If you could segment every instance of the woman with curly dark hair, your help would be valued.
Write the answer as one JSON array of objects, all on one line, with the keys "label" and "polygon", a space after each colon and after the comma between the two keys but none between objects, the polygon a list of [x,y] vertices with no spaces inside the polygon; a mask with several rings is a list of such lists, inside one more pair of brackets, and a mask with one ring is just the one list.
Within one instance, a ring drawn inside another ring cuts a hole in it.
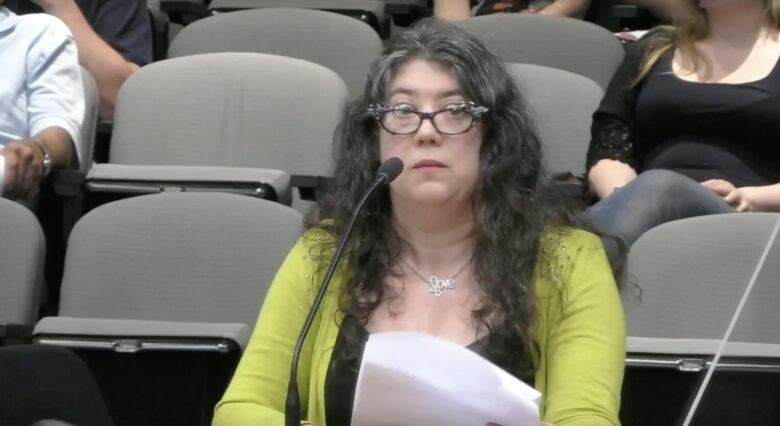
[{"label": "woman with curly dark hair", "polygon": [[620,298],[599,238],[577,227],[577,220],[542,172],[540,146],[517,89],[503,64],[477,40],[455,26],[426,20],[398,37],[385,55],[373,64],[363,95],[350,106],[336,136],[336,167],[331,188],[320,204],[318,219],[308,220],[308,228],[279,271],[266,298],[250,344],[222,401],[217,406],[214,425],[283,425],[287,373],[294,344],[335,247],[356,204],[374,180],[379,164],[390,157],[401,158],[406,166],[398,178],[371,198],[357,220],[345,257],[327,293],[302,353],[299,378],[304,416],[314,424],[349,425],[361,356],[368,334],[395,331],[417,331],[446,339],[474,351],[542,392],[541,418],[558,425],[616,425],[624,358],[625,333]]}]

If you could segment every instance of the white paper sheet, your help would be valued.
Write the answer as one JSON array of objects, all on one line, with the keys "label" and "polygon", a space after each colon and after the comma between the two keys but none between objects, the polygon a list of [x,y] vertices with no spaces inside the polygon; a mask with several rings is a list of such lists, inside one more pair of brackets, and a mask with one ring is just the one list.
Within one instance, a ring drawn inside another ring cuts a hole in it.
[{"label": "white paper sheet", "polygon": [[410,426],[414,425],[483,426],[490,423],[506,426],[539,426],[538,406],[541,398],[540,393],[470,350],[448,341],[421,333],[405,332],[371,334],[365,347],[358,379],[352,415],[352,426]]}]

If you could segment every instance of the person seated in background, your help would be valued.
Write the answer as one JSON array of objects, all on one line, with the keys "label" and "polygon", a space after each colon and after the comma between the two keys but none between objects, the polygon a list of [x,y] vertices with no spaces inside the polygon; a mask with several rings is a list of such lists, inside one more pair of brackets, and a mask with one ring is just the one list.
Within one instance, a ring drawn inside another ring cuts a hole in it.
[{"label": "person seated in background", "polygon": [[97,84],[100,96],[100,118],[108,120],[112,118],[119,89],[126,79],[138,68],[151,62],[153,55],[152,26],[145,1],[141,0],[7,0],[8,7],[17,13],[28,12],[43,12],[55,16],[64,22],[73,34],[78,45],[80,64],[91,73]]},{"label": "person seated in background", "polygon": [[587,11],[591,0],[463,0],[434,0],[434,17],[449,20],[459,20],[474,16],[498,13],[522,13],[582,18]]},{"label": "person seated in background", "polygon": [[68,28],[57,18],[42,14],[18,16],[5,7],[0,0],[0,62],[3,68],[3,77],[0,81],[0,154],[4,159],[4,176],[3,181],[4,197],[32,200],[38,194],[41,181],[54,168],[71,166],[77,157],[76,147],[80,136],[80,128],[84,114],[84,97],[76,44]]},{"label": "person seated in background", "polygon": [[697,8],[685,1],[687,8],[674,27],[660,27],[629,47],[625,61],[615,74],[593,119],[591,142],[587,156],[589,190],[600,200],[587,211],[588,216],[599,230],[618,239],[607,251],[613,263],[620,263],[621,254],[645,231],[666,221],[708,214],[750,211],[780,211],[780,149],[777,144],[780,134],[780,0],[748,0],[736,1],[702,0]]},{"label": "person seated in background", "polygon": [[499,58],[469,34],[455,25],[428,19],[397,36],[384,56],[372,64],[364,93],[348,107],[335,139],[336,164],[332,184],[272,283],[247,348],[224,396],[216,408],[214,426],[283,425],[285,400],[292,350],[334,249],[360,197],[371,186],[380,163],[398,157],[406,165],[397,179],[374,194],[358,217],[344,258],[324,299],[301,358],[299,382],[305,415],[312,424],[347,425],[350,421],[361,355],[369,333],[417,331],[445,339],[478,353],[516,377],[532,385],[542,393],[541,419],[562,425],[619,425],[618,413],[625,354],[625,326],[618,290],[599,238],[579,226],[579,219],[542,171],[540,143],[513,79]]}]

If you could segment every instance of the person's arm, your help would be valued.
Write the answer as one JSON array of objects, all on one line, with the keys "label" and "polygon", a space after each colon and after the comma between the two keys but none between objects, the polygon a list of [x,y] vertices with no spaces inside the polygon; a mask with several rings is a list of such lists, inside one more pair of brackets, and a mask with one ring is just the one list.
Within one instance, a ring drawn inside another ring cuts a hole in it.
[{"label": "person's arm", "polygon": [[5,195],[13,199],[17,198],[32,199],[39,193],[40,184],[44,177],[44,152],[49,154],[52,164],[52,168],[66,167],[71,164],[73,146],[70,135],[60,127],[49,127],[38,133],[31,138],[12,142],[5,145],[0,153],[4,158],[4,167],[3,188]]},{"label": "person's arm", "polygon": [[588,178],[590,189],[599,199],[603,199],[609,196],[615,190],[627,184],[637,177],[636,170],[627,164],[619,160],[606,159],[602,159],[592,166],[588,174]]},{"label": "person's arm", "polygon": [[560,286],[560,293],[549,297],[559,298],[560,307],[549,321],[545,351],[542,355],[546,361],[546,375],[544,420],[558,426],[616,426],[620,424],[618,416],[625,359],[626,332],[622,305],[610,266],[598,237],[583,231],[574,231],[565,238],[566,253],[574,264]]},{"label": "person's arm", "polygon": [[73,164],[75,145],[78,141],[85,108],[82,82],[76,46],[72,36],[63,23],[52,18],[40,21],[45,27],[38,41],[29,48],[26,59],[28,72],[25,83],[28,95],[27,116],[27,133],[30,138],[8,142],[0,153],[5,157],[4,180],[4,192],[11,197],[31,198],[37,194],[44,172],[44,151],[50,156],[53,168],[67,167]]},{"label": "person's arm", "polygon": [[638,89],[634,82],[644,57],[645,43],[641,41],[628,46],[625,59],[613,76],[606,90],[604,97],[594,115],[591,128],[591,139],[587,154],[586,163],[589,191],[601,198],[605,198],[617,188],[626,184],[636,177],[637,160],[635,156],[633,128]]},{"label": "person's arm", "polygon": [[65,23],[74,35],[78,46],[80,62],[94,77],[100,93],[100,118],[108,119],[112,118],[118,92],[122,84],[133,72],[139,68],[139,64],[128,61],[97,34],[85,17],[74,0],[33,0],[47,13],[57,17]]},{"label": "person's arm", "polygon": [[738,212],[749,211],[780,212],[780,183],[776,184],[761,186],[750,186],[735,188],[724,195],[724,200],[735,208]]},{"label": "person's arm", "polygon": [[[252,336],[223,398],[217,405],[213,422],[213,426],[254,426],[258,425],[283,426],[286,394],[293,348],[305,318],[314,298],[312,282],[313,264],[304,236],[293,248],[279,270],[268,292]],[[313,339],[308,338],[300,360],[298,382],[302,407],[305,413],[309,391],[308,387]]]},{"label": "person's arm", "polygon": [[471,13],[470,8],[470,0],[434,0],[433,7],[434,17],[451,21],[463,20],[469,17]]},{"label": "person's arm", "polygon": [[555,0],[549,5],[536,13],[543,15],[562,16],[578,18],[583,18],[590,4],[590,0]]},{"label": "person's arm", "polygon": [[700,183],[705,187],[723,197],[725,201],[734,207],[738,212],[751,211],[780,212],[780,183],[771,185],[736,187],[730,182],[722,179],[711,179]]}]

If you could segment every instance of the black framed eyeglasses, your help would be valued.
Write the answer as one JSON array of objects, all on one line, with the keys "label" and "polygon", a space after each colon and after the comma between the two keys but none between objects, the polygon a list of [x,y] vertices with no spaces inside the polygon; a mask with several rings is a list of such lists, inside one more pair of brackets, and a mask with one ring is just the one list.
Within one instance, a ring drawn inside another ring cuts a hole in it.
[{"label": "black framed eyeglasses", "polygon": [[483,115],[488,112],[488,108],[470,101],[448,106],[438,111],[430,112],[420,112],[407,105],[389,106],[382,104],[370,105],[367,110],[368,115],[374,118],[384,130],[394,135],[408,135],[417,132],[425,119],[430,120],[437,132],[446,135],[456,135],[465,133],[478,124]]}]

